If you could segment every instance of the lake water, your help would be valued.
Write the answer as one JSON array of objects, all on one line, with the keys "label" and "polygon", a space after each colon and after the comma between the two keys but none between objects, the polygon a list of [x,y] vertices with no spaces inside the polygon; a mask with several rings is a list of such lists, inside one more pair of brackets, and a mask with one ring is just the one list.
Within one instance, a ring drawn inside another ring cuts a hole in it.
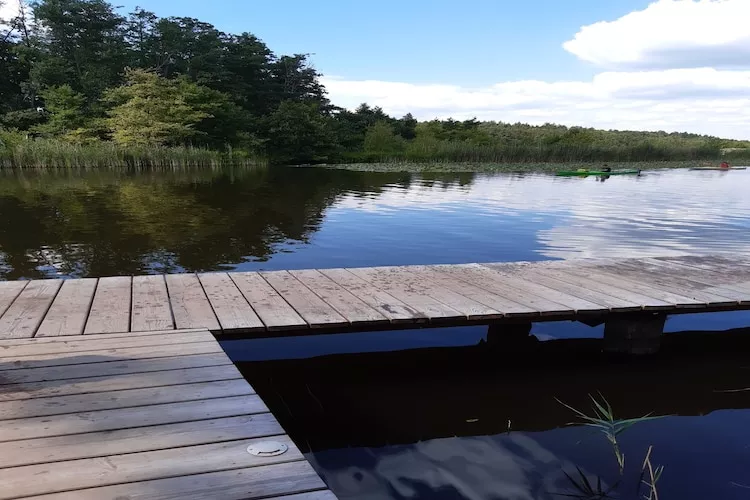
[{"label": "lake water", "polygon": [[[750,391],[720,392],[750,387],[750,313],[736,313],[670,317],[667,332],[696,331],[667,336],[660,356],[635,362],[602,358],[598,343],[602,328],[570,323],[534,324],[531,343],[504,350],[485,343],[483,328],[457,328],[225,342],[224,346],[340,498],[387,499],[521,499],[586,497],[571,483],[583,474],[596,486],[597,477],[612,498],[636,499],[642,461],[650,445],[654,464],[666,467],[658,485],[660,499],[750,499]],[[308,168],[138,171],[116,170],[0,171],[0,279],[98,276],[190,271],[275,269],[697,254],[750,254],[750,172],[648,171],[639,177],[561,178],[545,175],[421,174],[374,173]],[[590,413],[588,394],[600,393],[610,401],[618,417],[636,417],[651,413],[671,416],[636,424],[618,438],[626,459],[622,475],[605,437],[580,426],[566,426],[577,417],[555,399]]]}]

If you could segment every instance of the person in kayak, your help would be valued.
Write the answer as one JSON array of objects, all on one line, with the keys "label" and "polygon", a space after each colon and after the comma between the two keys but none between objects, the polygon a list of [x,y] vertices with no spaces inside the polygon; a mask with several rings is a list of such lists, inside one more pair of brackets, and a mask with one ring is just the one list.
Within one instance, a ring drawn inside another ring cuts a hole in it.
[{"label": "person in kayak", "polygon": [[722,161],[720,167],[722,169],[729,169],[730,167],[730,166],[727,161]]}]

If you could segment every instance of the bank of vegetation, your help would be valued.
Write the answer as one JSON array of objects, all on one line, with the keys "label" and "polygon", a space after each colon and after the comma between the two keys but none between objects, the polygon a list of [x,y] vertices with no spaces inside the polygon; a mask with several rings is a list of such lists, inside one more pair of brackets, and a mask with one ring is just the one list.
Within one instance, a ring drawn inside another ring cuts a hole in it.
[{"label": "bank of vegetation", "polygon": [[251,33],[229,34],[196,19],[184,17],[163,18],[139,8],[124,17],[105,0],[39,0],[23,8],[17,17],[3,21],[0,33],[0,166],[28,166],[167,165],[178,161],[195,165],[228,162],[298,164],[314,163],[409,162],[480,162],[527,164],[561,162],[695,161],[750,157],[750,143],[689,134],[606,131],[549,124],[541,126],[495,122],[440,120],[419,122],[409,114],[398,119],[365,104],[348,111],[332,104],[306,54],[277,55]]}]

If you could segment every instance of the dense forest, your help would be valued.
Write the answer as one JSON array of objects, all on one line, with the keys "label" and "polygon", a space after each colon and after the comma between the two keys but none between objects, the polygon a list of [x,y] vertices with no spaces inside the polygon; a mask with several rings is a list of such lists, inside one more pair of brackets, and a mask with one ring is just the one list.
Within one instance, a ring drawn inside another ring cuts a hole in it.
[{"label": "dense forest", "polygon": [[[363,104],[355,110],[342,109],[329,101],[319,75],[305,54],[277,55],[252,33],[228,34],[196,19],[184,17],[159,18],[153,13],[139,8],[125,16],[105,0],[42,0],[22,5],[18,16],[0,23],[0,165],[52,164],[76,162],[131,161],[134,156],[209,161],[218,155],[277,163],[306,163],[399,160],[422,161],[491,161],[496,162],[693,160],[718,158],[726,148],[745,148],[750,144],[691,134],[605,131],[549,124],[541,126],[495,122],[440,120],[419,122],[409,114],[400,118],[389,116],[380,109]],[[728,154],[743,155],[742,149]]]}]

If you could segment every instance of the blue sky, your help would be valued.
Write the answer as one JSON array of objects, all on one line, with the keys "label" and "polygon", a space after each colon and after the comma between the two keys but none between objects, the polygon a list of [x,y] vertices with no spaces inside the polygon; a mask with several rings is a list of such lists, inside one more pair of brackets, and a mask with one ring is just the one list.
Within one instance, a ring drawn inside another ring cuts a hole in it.
[{"label": "blue sky", "polygon": [[410,112],[420,119],[455,117],[533,123],[552,122],[612,129],[686,131],[750,140],[750,21],[750,0],[384,0],[374,1],[347,0],[119,0],[124,14],[138,5],[161,16],[188,16],[212,23],[220,30],[237,33],[247,31],[261,37],[276,54],[310,53],[334,104],[352,108],[365,101],[397,116]]},{"label": "blue sky", "polygon": [[481,86],[508,79],[574,79],[591,77],[593,68],[562,49],[562,44],[582,26],[604,19],[614,19],[648,5],[647,0],[380,0],[376,2],[337,0],[288,0],[283,2],[263,0],[129,0],[116,2],[127,12],[137,5],[163,16],[191,16],[211,23],[221,30],[237,33],[248,31],[260,37],[277,53],[313,53],[316,67],[325,74],[351,79],[393,80],[420,83],[438,82],[469,86]]}]

